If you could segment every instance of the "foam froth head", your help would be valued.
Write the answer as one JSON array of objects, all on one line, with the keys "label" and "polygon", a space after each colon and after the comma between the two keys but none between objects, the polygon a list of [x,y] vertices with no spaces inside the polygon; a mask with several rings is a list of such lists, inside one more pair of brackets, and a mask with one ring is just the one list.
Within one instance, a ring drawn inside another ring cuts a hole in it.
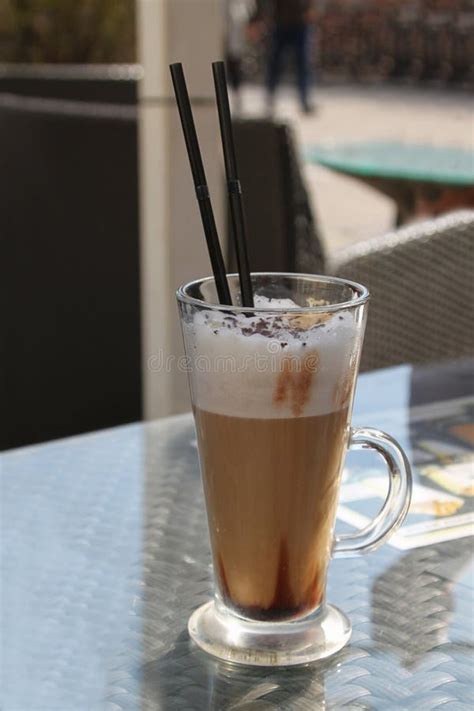
[{"label": "foam froth head", "polygon": [[255,308],[251,313],[202,307],[195,310],[183,324],[186,350],[191,362],[191,381],[194,406],[210,412],[236,417],[257,418],[277,418],[300,417],[326,414],[350,405],[358,362],[363,330],[363,321],[354,310],[324,310],[323,298],[307,297],[307,309],[302,309],[292,298],[276,298],[256,295]]}]

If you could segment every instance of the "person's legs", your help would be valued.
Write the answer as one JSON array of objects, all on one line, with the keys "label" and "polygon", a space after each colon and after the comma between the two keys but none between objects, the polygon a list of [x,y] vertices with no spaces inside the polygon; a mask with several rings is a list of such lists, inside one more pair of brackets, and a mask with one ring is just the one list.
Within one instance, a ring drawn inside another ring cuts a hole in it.
[{"label": "person's legs", "polygon": [[311,112],[312,108],[309,101],[309,92],[311,76],[310,75],[310,26],[303,26],[296,29],[294,35],[294,47],[296,59],[297,79],[300,98],[303,111],[307,112]]},{"label": "person's legs", "polygon": [[282,58],[287,42],[285,31],[279,28],[275,28],[272,35],[268,60],[267,77],[266,86],[267,84],[268,100],[269,105],[272,109],[276,89],[281,75],[282,62]]},{"label": "person's legs", "polygon": [[233,55],[228,54],[226,57],[226,66],[229,83],[233,91],[238,91],[240,87],[241,83],[240,59]]},{"label": "person's legs", "polygon": [[240,57],[228,54],[226,58],[226,66],[228,79],[233,92],[234,106],[235,113],[240,113],[242,108],[241,95],[240,90],[242,83],[242,62]]}]

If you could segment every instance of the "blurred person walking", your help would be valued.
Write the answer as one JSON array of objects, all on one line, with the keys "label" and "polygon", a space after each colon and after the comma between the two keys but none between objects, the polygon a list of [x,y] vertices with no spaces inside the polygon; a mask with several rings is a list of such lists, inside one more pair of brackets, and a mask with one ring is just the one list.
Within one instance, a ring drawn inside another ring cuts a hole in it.
[{"label": "blurred person walking", "polygon": [[241,113],[242,107],[241,88],[243,79],[242,66],[242,57],[245,51],[246,39],[246,32],[251,18],[255,15],[256,9],[256,5],[255,0],[224,0],[224,4],[226,27],[226,64],[229,83],[233,92],[234,106],[235,113]]},{"label": "blurred person walking", "polygon": [[259,0],[257,12],[255,17],[256,21],[269,21],[272,28],[268,58],[266,86],[268,94],[268,109],[271,114],[274,108],[275,93],[281,77],[283,66],[283,58],[287,58],[290,53],[294,55],[296,66],[297,84],[302,111],[306,113],[312,113],[314,109],[310,101],[311,70],[310,65],[310,45],[312,29],[316,17],[315,0]]}]

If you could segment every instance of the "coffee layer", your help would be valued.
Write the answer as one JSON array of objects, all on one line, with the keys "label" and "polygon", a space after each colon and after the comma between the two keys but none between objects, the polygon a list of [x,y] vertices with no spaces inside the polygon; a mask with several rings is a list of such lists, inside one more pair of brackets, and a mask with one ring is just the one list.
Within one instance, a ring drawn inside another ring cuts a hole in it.
[{"label": "coffee layer", "polygon": [[340,474],[348,433],[348,408],[324,415],[284,419],[270,418],[259,419],[230,417],[195,409],[195,414],[215,571],[221,593],[227,604],[240,613],[253,619],[274,620],[291,619],[316,609],[324,597],[327,568],[331,553]]}]

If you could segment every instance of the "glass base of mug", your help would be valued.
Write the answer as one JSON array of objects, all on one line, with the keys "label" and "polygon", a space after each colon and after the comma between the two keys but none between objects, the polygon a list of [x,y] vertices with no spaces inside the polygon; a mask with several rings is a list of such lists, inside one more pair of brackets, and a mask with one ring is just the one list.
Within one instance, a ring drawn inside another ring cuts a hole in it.
[{"label": "glass base of mug", "polygon": [[256,666],[289,666],[309,663],[329,657],[344,647],[351,637],[351,624],[346,615],[332,605],[324,604],[314,613],[301,619],[289,622],[268,623],[241,618],[229,612],[214,601],[210,601],[199,608],[191,615],[188,625],[189,634],[196,644],[206,652],[222,660],[235,663]]}]

